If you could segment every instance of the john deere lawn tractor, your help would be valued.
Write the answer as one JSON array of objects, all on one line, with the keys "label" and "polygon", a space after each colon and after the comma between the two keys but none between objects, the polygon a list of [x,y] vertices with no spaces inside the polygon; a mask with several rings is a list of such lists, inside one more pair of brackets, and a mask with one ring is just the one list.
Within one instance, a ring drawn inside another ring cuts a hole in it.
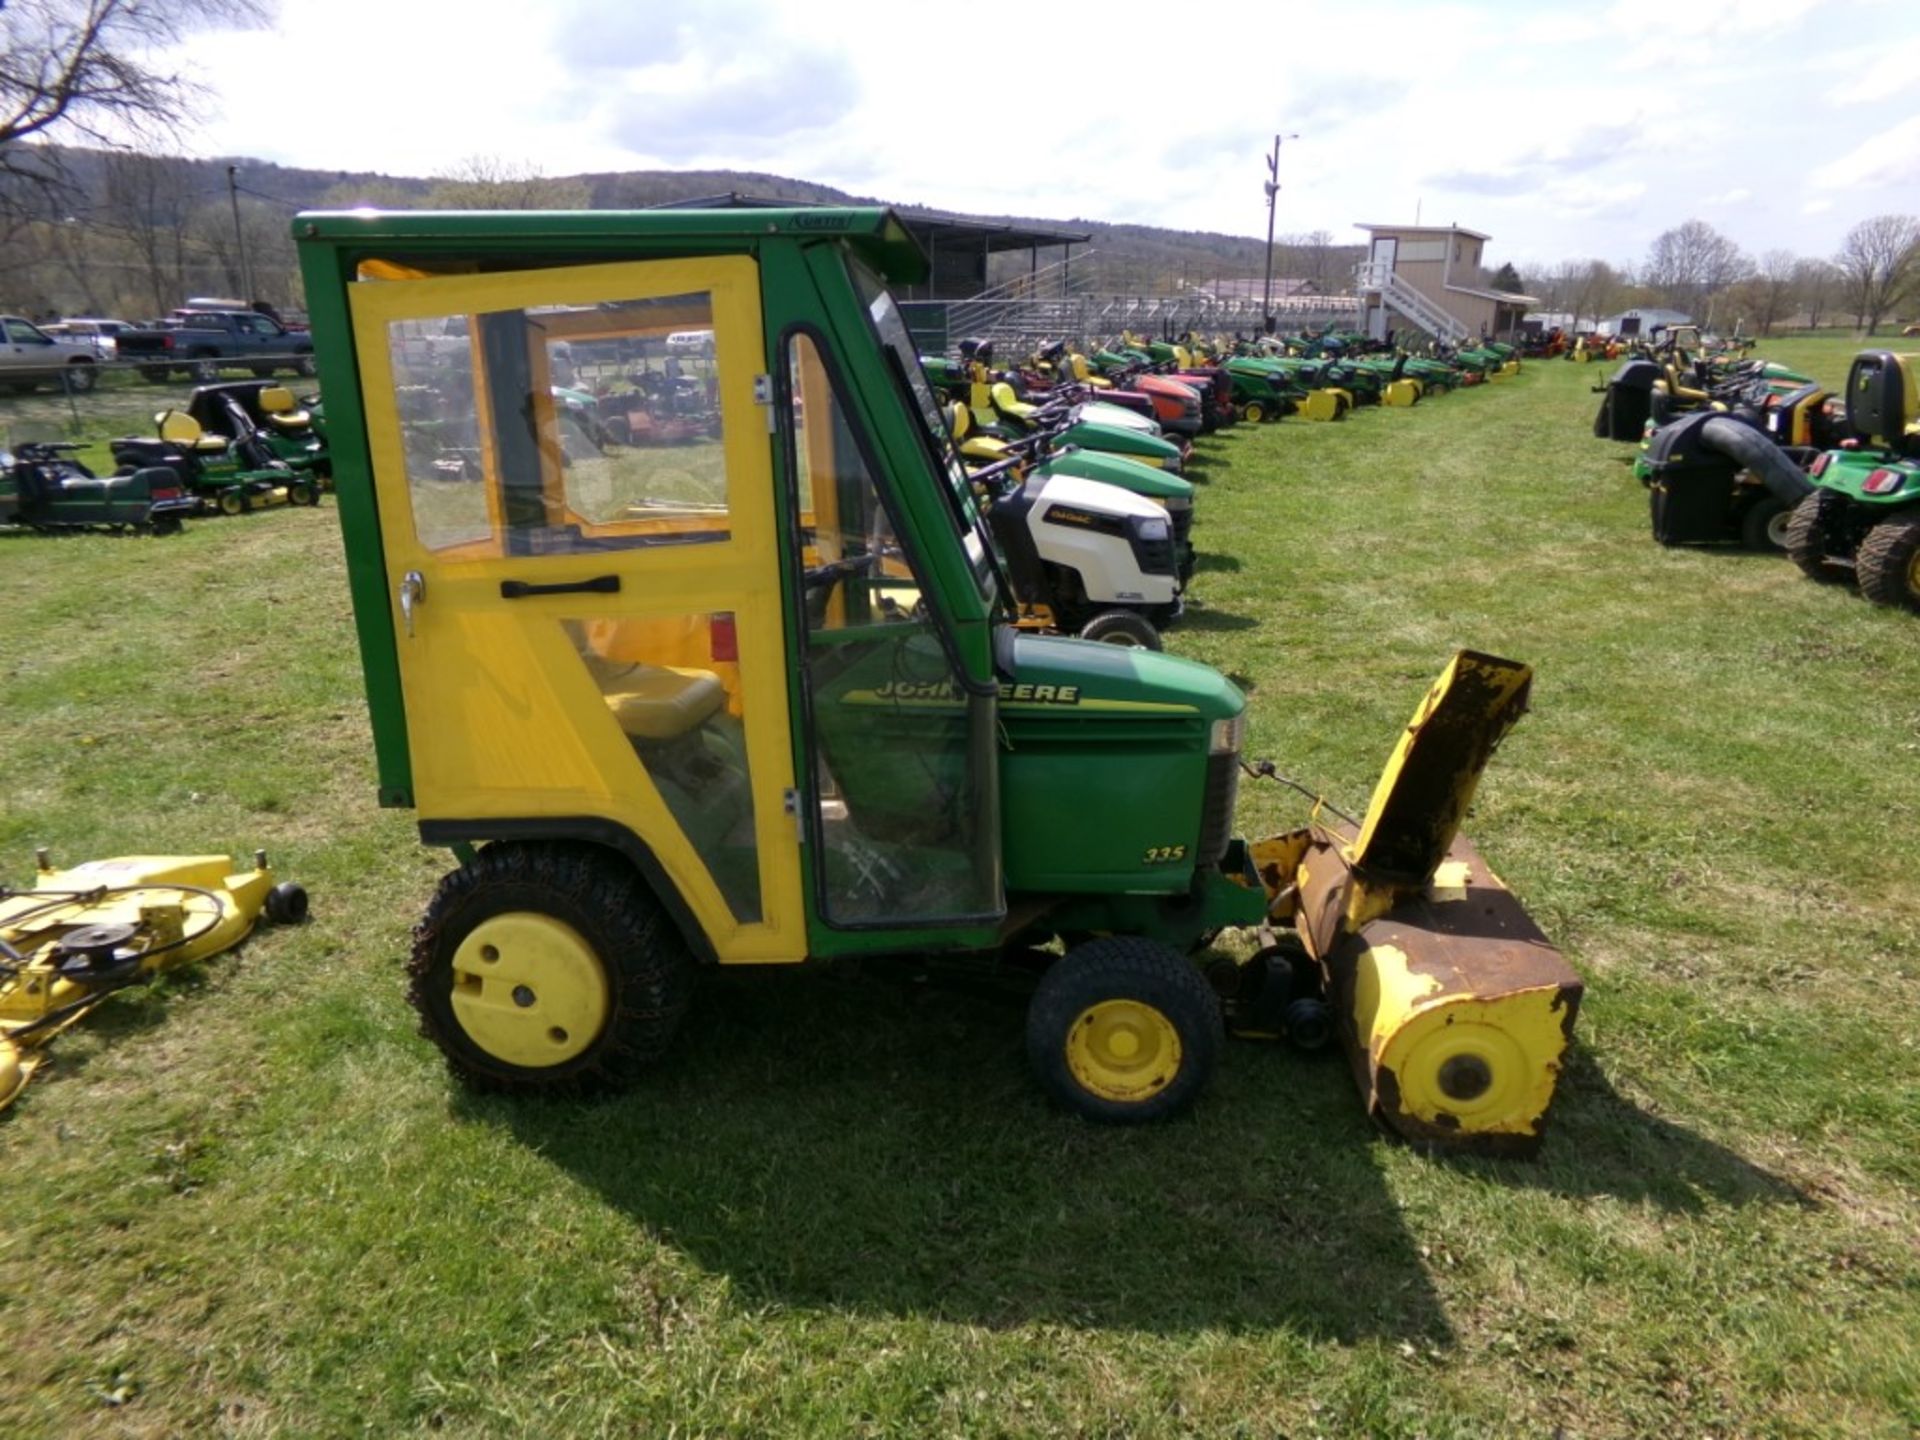
[{"label": "john deere lawn tractor", "polygon": [[1793,512],[1785,537],[1789,555],[1811,579],[1832,582],[1854,579],[1863,595],[1879,603],[1920,611],[1920,389],[1920,356],[1868,350],[1854,358],[1846,385],[1846,418],[1854,441],[1848,446],[1824,452],[1812,467],[1813,488]]},{"label": "john deere lawn tractor", "polygon": [[[1033,977],[1026,1043],[1040,1085],[1063,1106],[1098,1121],[1151,1121],[1192,1103],[1218,1061],[1224,1029],[1280,1029],[1304,1044],[1340,1032],[1371,1110],[1400,1133],[1439,1147],[1523,1151],[1538,1143],[1582,984],[1456,829],[1491,749],[1526,707],[1527,668],[1467,651],[1456,657],[1403,734],[1363,823],[1247,841],[1232,828],[1247,701],[1212,668],[1150,651],[1019,632],[985,527],[888,285],[925,277],[928,259],[890,210],[304,214],[294,222],[327,394],[339,506],[384,804],[415,809],[421,838],[458,856],[414,933],[410,999],[457,1076],[486,1089],[542,1094],[630,1081],[664,1057],[688,1003],[695,968],[863,956],[877,964],[931,953]],[[548,377],[555,348],[586,327],[643,342],[684,329],[711,331],[721,425],[710,441],[562,464]],[[456,372],[473,397],[480,442],[477,480],[416,460],[403,395],[427,370]],[[389,340],[406,327],[465,318],[466,345],[416,357]],[[1230,930],[1265,939],[1211,985],[1197,958]]]}]

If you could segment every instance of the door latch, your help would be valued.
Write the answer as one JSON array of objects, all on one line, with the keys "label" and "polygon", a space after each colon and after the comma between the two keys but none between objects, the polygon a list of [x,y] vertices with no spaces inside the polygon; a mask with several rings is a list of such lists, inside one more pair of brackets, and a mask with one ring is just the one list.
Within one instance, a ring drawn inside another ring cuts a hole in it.
[{"label": "door latch", "polygon": [[412,638],[414,634],[414,613],[416,606],[424,601],[426,583],[421,571],[411,569],[402,576],[398,592],[399,603],[407,637]]}]

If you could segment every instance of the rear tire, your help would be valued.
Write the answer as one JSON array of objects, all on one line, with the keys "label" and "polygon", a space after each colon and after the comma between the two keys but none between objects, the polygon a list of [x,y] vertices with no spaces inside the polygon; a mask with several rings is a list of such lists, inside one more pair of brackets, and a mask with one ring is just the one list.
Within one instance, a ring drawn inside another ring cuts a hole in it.
[{"label": "rear tire", "polygon": [[[413,937],[408,1000],[419,1013],[422,1033],[440,1047],[453,1074],[475,1089],[529,1093],[572,1093],[625,1086],[661,1059],[669,1048],[690,1001],[694,960],[667,915],[629,864],[609,851],[586,844],[532,841],[492,843],[468,864],[444,876]],[[499,981],[485,978],[496,964]]]},{"label": "rear tire", "polygon": [[1801,500],[1791,513],[1786,536],[1787,555],[1806,576],[1820,583],[1838,584],[1847,582],[1853,573],[1846,567],[1834,563],[1827,558],[1827,533],[1837,513],[1847,502],[1845,497],[1825,489],[1816,489]]},{"label": "rear tire", "polygon": [[91,392],[97,384],[98,374],[92,362],[86,361],[70,362],[65,373],[65,387],[69,393],[82,394]]},{"label": "rear tire", "polygon": [[1134,612],[1116,609],[1100,612],[1087,621],[1078,632],[1079,638],[1106,643],[1157,651],[1163,650],[1163,641],[1157,629],[1144,617]]},{"label": "rear tire", "polygon": [[1029,1006],[1026,1030],[1027,1050],[1038,1081],[1052,1100],[1087,1119],[1101,1123],[1132,1124],[1166,1119],[1189,1106],[1208,1082],[1216,1066],[1225,1031],[1219,1001],[1198,968],[1169,946],[1139,937],[1107,936],[1077,946],[1045,972]]},{"label": "rear tire", "polygon": [[1858,549],[1856,572],[1861,593],[1868,599],[1880,604],[1920,611],[1920,517],[1883,520],[1870,530]]},{"label": "rear tire", "polygon": [[302,479],[291,482],[287,487],[287,499],[290,506],[313,506],[318,504],[318,493],[315,483],[310,480]]}]

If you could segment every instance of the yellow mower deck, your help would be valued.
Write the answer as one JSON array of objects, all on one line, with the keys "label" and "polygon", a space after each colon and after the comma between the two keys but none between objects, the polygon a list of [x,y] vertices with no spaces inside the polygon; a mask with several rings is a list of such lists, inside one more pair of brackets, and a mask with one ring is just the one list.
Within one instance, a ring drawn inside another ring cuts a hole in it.
[{"label": "yellow mower deck", "polygon": [[230,856],[124,856],[54,871],[42,855],[32,890],[0,890],[0,1110],[9,1105],[33,1077],[44,1058],[47,1044],[117,990],[234,947],[248,935],[264,908],[274,918],[297,920],[305,913],[305,894],[293,885],[275,886],[273,872],[259,854],[254,869],[235,869]]}]

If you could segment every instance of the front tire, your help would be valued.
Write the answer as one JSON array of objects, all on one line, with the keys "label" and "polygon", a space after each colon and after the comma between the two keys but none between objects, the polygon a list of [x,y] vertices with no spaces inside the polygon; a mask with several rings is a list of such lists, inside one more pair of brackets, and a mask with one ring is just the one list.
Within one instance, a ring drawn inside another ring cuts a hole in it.
[{"label": "front tire", "polygon": [[1743,513],[1739,522],[1742,547],[1755,552],[1779,552],[1785,550],[1794,507],[1771,494],[1752,502]]},{"label": "front tire", "polygon": [[1157,651],[1163,650],[1162,637],[1150,621],[1135,612],[1117,609],[1100,612],[1087,621],[1078,632],[1079,638],[1106,643]]},{"label": "front tire", "polygon": [[1791,514],[1786,535],[1787,555],[1805,575],[1818,582],[1828,584],[1846,583],[1854,573],[1847,567],[1828,560],[1828,533],[1839,512],[1847,503],[1846,497],[1827,489],[1815,489],[1801,500]]},{"label": "front tire", "polygon": [[219,513],[229,517],[236,517],[244,513],[250,508],[245,497],[239,489],[235,488],[221,491],[216,502]]},{"label": "front tire", "polygon": [[420,1016],[422,1033],[440,1047],[453,1074],[475,1089],[530,1093],[570,1093],[625,1086],[663,1058],[691,999],[693,960],[669,918],[628,863],[600,847],[563,842],[504,842],[487,846],[474,861],[446,875],[414,933],[408,999]]},{"label": "front tire", "polygon": [[1870,530],[1858,549],[1856,571],[1861,592],[1866,598],[1880,604],[1920,611],[1920,518],[1901,518],[1882,521]]},{"label": "front tire", "polygon": [[1218,1000],[1197,968],[1171,947],[1139,937],[1106,936],[1078,945],[1044,974],[1030,1004],[1026,1029],[1027,1050],[1038,1081],[1052,1100],[1087,1119],[1110,1124],[1144,1123],[1171,1117],[1192,1104],[1216,1068],[1225,1030]]}]

